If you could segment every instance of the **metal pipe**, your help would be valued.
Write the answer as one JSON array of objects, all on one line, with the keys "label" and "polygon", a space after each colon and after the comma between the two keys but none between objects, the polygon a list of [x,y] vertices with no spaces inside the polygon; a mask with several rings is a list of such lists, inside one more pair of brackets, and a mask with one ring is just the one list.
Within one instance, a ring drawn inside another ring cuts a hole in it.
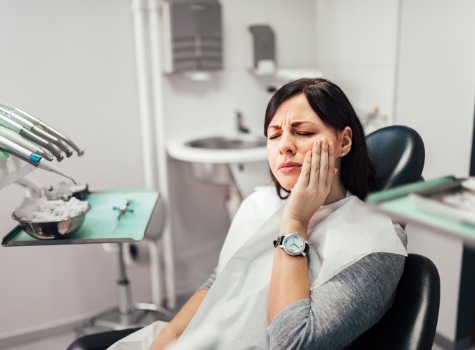
[{"label": "metal pipe", "polygon": [[[162,60],[160,48],[160,44],[162,40],[160,36],[160,4],[159,0],[148,0],[149,28],[149,41],[151,57],[151,77],[152,89],[151,93],[153,105],[153,114],[155,122],[156,155],[157,161],[157,170],[159,183],[159,187],[161,192],[161,200],[166,201],[170,196],[168,191],[169,187],[169,183],[167,170],[168,168],[167,155],[165,143],[166,138],[165,131],[165,120],[163,108],[163,102],[162,85],[163,77],[161,68],[162,66]],[[163,252],[165,282],[165,288],[167,299],[167,306],[171,309],[176,308],[176,294],[172,236],[170,220],[165,221],[162,242],[164,247]]]}]

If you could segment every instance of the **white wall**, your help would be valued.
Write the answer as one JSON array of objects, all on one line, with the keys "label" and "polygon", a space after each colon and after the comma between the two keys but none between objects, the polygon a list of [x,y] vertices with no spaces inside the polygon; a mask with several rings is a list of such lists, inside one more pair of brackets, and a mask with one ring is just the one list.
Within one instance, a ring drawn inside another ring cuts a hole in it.
[{"label": "white wall", "polygon": [[[0,61],[0,99],[36,115],[69,136],[87,152],[83,158],[73,157],[59,164],[79,180],[88,182],[92,190],[116,188],[137,188],[144,185],[140,144],[140,131],[130,3],[126,1],[56,1],[9,0],[0,2],[0,12],[3,18],[0,42],[4,49]],[[270,24],[276,33],[278,65],[287,68],[314,68],[314,1],[259,0],[235,1],[222,1],[225,51],[224,69],[206,83],[191,82],[180,76],[171,76],[164,79],[164,105],[167,137],[182,135],[187,131],[232,130],[235,124],[233,109],[238,109],[244,114],[244,123],[254,131],[261,134],[265,107],[270,95],[265,91],[269,80],[255,77],[247,71],[252,62],[251,39],[248,26],[252,24]],[[101,245],[79,246],[0,248],[0,339],[30,331],[60,325],[74,321],[116,304],[116,256],[104,251]],[[173,240],[176,260],[177,289],[179,293],[190,293],[204,280],[215,264],[229,221],[221,203],[226,191],[222,188],[200,183],[191,178],[187,164],[170,159],[169,165]],[[0,231],[5,234],[16,225],[9,215],[24,197],[24,191],[19,186],[11,185],[1,191]],[[150,299],[148,269],[143,267],[130,268],[134,301]],[[45,186],[62,181],[57,175],[37,171],[31,176]]]},{"label": "white wall", "polygon": [[[263,134],[263,121],[265,109],[270,96],[266,89],[269,79],[259,78],[249,72],[252,61],[252,41],[248,27],[253,24],[269,24],[275,32],[277,65],[284,68],[315,68],[314,4],[314,0],[300,0],[290,2],[286,0],[247,0],[245,1],[222,1],[224,42],[224,69],[213,75],[209,82],[193,82],[179,75],[167,76],[164,80],[164,92],[167,138],[182,137],[188,134],[203,133],[213,134],[221,132],[233,133],[236,127],[234,110],[242,111],[244,123],[255,133]],[[170,159],[169,163],[171,208],[173,220],[172,225],[175,255],[177,289],[179,293],[190,292],[201,284],[217,263],[218,254],[229,225],[227,214],[222,205],[227,189],[200,183],[191,176],[189,164]],[[267,169],[263,177],[263,183],[268,183]]]},{"label": "white wall", "polygon": [[[462,177],[467,176],[469,170],[475,98],[475,23],[472,18],[475,13],[475,2],[468,0],[447,1],[375,0],[316,0],[317,66],[327,77],[340,85],[358,110],[364,111],[376,106],[395,124],[404,124],[415,128],[421,135],[426,145],[426,162],[423,176],[428,179],[451,174]],[[422,229],[414,225],[407,225],[409,251],[421,253],[431,258],[438,267],[442,283],[440,316],[437,332],[451,342],[455,340],[459,286],[463,246],[461,241]]]},{"label": "white wall", "polygon": [[[421,134],[426,148],[425,179],[449,175],[464,177],[469,175],[475,99],[475,25],[473,19],[475,12],[475,2],[468,0],[438,0],[412,1],[402,1],[400,49],[396,97],[396,113],[395,122],[413,127]],[[408,225],[409,251],[422,253],[432,259],[438,268],[441,279],[441,305],[437,332],[451,342],[456,341],[457,314],[460,276],[463,246],[462,242],[413,225]]]},{"label": "white wall", "polygon": [[386,116],[388,121],[393,120],[395,77],[397,56],[398,0],[316,0],[316,43],[314,47],[316,54],[316,67],[321,70],[324,76],[338,84],[347,95],[360,116],[371,111],[377,106],[381,114]]},{"label": "white wall", "polygon": [[468,0],[459,0],[453,1],[443,0],[427,1],[403,1],[401,29],[401,38],[397,92],[396,122],[414,127],[421,135],[427,148],[424,175],[428,178],[432,178],[452,174],[460,177],[467,176],[469,171],[474,112],[475,82],[475,23],[472,18],[475,13],[475,2]]},{"label": "white wall", "polygon": [[[76,155],[57,164],[79,180],[87,182],[92,190],[119,188],[138,188],[144,185],[143,179],[133,41],[130,9],[127,1],[104,0],[64,1],[5,0],[0,2],[1,21],[0,44],[3,49],[0,59],[0,100],[23,109],[52,125],[71,138],[87,152],[81,159]],[[116,255],[104,251],[101,245],[0,248],[0,338],[38,328],[63,324],[116,305]],[[24,190],[15,184],[0,191],[0,232],[3,238],[16,224],[9,216],[25,195]],[[150,300],[148,268],[131,268],[134,300]],[[63,179],[54,174],[37,170],[31,177],[46,187],[57,183]]]},{"label": "white wall", "polygon": [[244,123],[251,128],[252,132],[263,134],[263,120],[265,108],[271,95],[266,90],[268,79],[257,77],[250,72],[253,59],[252,44],[249,26],[256,24],[269,24],[274,31],[276,43],[276,59],[279,68],[315,68],[314,0],[299,0],[290,2],[285,0],[244,0],[238,1],[221,1],[223,18],[224,69],[214,74],[209,82],[193,82],[179,75],[166,76],[164,89],[166,105],[167,135],[168,139],[190,133],[220,131],[231,132],[235,131],[235,117],[234,110],[240,110],[243,115]]}]

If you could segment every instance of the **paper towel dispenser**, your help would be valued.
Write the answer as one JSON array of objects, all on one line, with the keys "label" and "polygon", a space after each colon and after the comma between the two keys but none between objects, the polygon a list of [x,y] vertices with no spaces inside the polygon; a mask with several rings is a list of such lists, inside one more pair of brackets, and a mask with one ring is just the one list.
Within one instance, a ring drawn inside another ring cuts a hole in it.
[{"label": "paper towel dispenser", "polygon": [[222,39],[221,6],[217,0],[168,0],[163,2],[162,13],[163,52],[164,56],[163,62],[164,66],[164,72],[169,74],[173,73],[203,71],[214,71],[222,69],[223,54]]},{"label": "paper towel dispenser", "polygon": [[270,60],[275,61],[275,40],[274,33],[272,29],[269,25],[253,25],[249,27],[249,29],[253,36],[254,63],[254,67],[257,67],[258,62],[262,60]]}]

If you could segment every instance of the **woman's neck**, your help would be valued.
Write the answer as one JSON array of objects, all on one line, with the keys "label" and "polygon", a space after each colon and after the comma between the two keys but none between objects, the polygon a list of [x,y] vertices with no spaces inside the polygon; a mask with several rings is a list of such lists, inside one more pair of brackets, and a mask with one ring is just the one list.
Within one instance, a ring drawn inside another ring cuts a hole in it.
[{"label": "woman's neck", "polygon": [[346,197],[346,189],[341,182],[339,178],[340,177],[338,177],[333,180],[331,189],[323,205],[327,205],[333,203]]}]

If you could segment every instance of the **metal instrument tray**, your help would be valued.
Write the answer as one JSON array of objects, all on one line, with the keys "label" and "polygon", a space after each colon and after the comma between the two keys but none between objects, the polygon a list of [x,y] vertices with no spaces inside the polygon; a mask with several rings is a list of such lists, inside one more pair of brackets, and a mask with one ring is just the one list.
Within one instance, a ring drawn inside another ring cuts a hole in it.
[{"label": "metal instrument tray", "polygon": [[[72,236],[68,238],[45,240],[39,240],[28,235],[19,225],[13,228],[2,240],[2,247],[23,246],[59,245],[74,244],[111,243],[139,241],[143,239],[150,222],[159,197],[158,192],[152,190],[142,189],[127,189],[125,190],[99,191],[90,193],[86,199],[91,204],[92,208],[87,214],[83,226]],[[117,220],[118,215],[118,211],[113,209],[121,206],[127,200],[131,202],[130,207],[133,211],[127,213]]]}]

